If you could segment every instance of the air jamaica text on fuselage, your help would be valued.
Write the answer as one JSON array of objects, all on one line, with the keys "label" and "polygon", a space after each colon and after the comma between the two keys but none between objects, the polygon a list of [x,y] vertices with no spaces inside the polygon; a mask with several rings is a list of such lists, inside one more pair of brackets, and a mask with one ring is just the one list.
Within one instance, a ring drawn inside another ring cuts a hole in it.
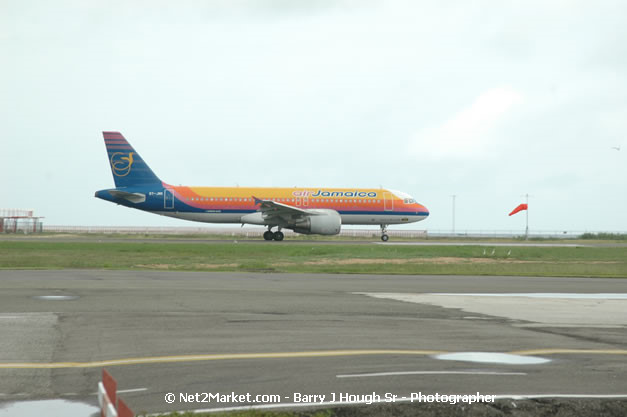
[{"label": "air jamaica text on fuselage", "polygon": [[340,197],[363,198],[377,198],[377,192],[353,191],[324,191],[319,189],[314,193],[308,190],[296,191],[292,193],[295,197]]}]

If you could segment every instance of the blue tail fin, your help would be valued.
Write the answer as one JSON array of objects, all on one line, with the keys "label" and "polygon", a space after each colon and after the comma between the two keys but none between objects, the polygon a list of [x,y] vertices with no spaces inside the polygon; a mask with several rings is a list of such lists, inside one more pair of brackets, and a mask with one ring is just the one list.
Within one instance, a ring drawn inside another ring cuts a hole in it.
[{"label": "blue tail fin", "polygon": [[161,180],[157,177],[141,157],[128,142],[121,133],[117,132],[104,131],[103,135],[116,188],[127,187],[143,184],[162,184]]}]

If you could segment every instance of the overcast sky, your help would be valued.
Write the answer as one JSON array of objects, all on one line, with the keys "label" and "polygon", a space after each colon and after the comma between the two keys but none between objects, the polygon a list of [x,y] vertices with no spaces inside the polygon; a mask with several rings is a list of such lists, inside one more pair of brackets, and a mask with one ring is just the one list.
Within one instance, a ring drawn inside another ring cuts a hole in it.
[{"label": "overcast sky", "polygon": [[0,4],[0,97],[2,208],[31,208],[50,225],[196,225],[116,206],[93,197],[95,190],[113,187],[101,131],[120,130],[162,180],[176,185],[382,187],[406,191],[431,210],[430,218],[409,228],[450,230],[452,194],[456,195],[456,229],[461,230],[524,230],[524,214],[506,216],[529,193],[531,230],[627,230],[627,4],[623,1],[324,1],[60,1],[2,0]]}]

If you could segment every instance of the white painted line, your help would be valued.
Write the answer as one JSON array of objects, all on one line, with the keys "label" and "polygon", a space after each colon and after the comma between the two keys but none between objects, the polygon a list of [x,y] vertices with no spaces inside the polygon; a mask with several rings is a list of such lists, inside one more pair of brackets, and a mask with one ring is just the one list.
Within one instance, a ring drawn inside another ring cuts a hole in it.
[{"label": "white painted line", "polygon": [[141,392],[149,390],[146,388],[135,388],[135,389],[117,390],[117,394],[124,393]]},{"label": "white painted line", "polygon": [[[278,409],[283,408],[323,407],[349,405],[358,405],[378,403],[382,403],[391,404],[383,400],[378,401],[362,401],[346,402],[342,401],[332,402],[328,401],[316,403],[291,403],[269,404],[250,406],[230,407],[206,409],[186,410],[176,411],[181,414],[190,413],[210,413],[253,410]],[[627,398],[627,394],[504,394],[502,395],[495,395],[495,399],[513,399],[518,400],[548,398],[583,398],[610,399],[618,399]],[[411,402],[410,395],[395,399],[395,403],[400,403]],[[162,413],[157,414],[151,414],[147,416],[158,416]]]},{"label": "white painted line", "polygon": [[504,243],[496,242],[487,243],[477,242],[372,242],[372,244],[391,246],[469,246],[492,247],[593,247],[592,245],[567,243],[558,243],[554,244],[548,243],[519,243],[509,242],[511,243],[503,242]]},{"label": "white painted line", "polygon": [[433,357],[440,360],[446,360],[470,362],[485,363],[492,363],[516,365],[526,365],[541,364],[550,362],[552,360],[544,358],[526,355],[525,356],[505,353],[493,352],[457,352],[455,353],[451,353],[435,355]]},{"label": "white painted line", "polygon": [[495,395],[495,399],[514,399],[518,400],[523,399],[531,399],[554,398],[581,398],[604,399],[612,399],[627,398],[627,394],[505,394],[503,395]]},{"label": "white painted line", "polygon": [[352,374],[336,375],[337,378],[348,378],[371,377],[383,376],[410,375],[527,375],[527,373],[521,372],[506,372],[484,371],[403,371],[401,372],[386,372],[374,373]]},{"label": "white painted line", "polygon": [[52,314],[57,314],[53,312],[30,312],[20,313],[12,312],[8,313],[0,314],[0,319],[28,319],[44,317],[48,316]]},{"label": "white painted line", "polygon": [[43,295],[41,296],[33,296],[32,298],[41,300],[54,301],[74,300],[80,297],[73,295]]},{"label": "white painted line", "polygon": [[[141,387],[143,388],[138,388],[122,390],[118,390],[116,391],[118,394],[121,393],[143,392],[148,390],[148,388],[147,388]],[[99,393],[97,392],[93,392],[89,394],[92,395],[96,395]]]},{"label": "white painted line", "polygon": [[520,324],[513,324],[510,326],[521,328],[545,328],[549,327],[556,328],[592,328],[615,329],[621,329],[627,327],[624,325],[616,325],[594,324],[571,324],[549,323],[524,323]]},{"label": "white painted line", "polygon": [[448,296],[494,297],[515,297],[538,298],[570,299],[593,299],[616,300],[627,300],[627,293],[427,293],[427,295]]}]

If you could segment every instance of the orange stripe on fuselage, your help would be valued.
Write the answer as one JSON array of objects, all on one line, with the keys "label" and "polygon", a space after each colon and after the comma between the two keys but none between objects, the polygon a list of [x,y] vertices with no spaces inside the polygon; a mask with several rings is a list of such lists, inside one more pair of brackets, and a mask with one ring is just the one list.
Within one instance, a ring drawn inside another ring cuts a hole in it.
[{"label": "orange stripe on fuselage", "polygon": [[385,199],[388,198],[388,208],[392,207],[392,200],[395,211],[405,211],[412,212],[418,210],[422,206],[418,204],[405,205],[403,200],[390,191],[383,189],[325,188],[275,188],[253,187],[192,187],[179,186],[171,188],[183,202],[193,207],[204,208],[255,210],[258,206],[254,202],[253,197],[265,200],[273,200],[288,205],[301,208],[326,208],[338,210],[349,210],[382,211],[386,208]]}]

